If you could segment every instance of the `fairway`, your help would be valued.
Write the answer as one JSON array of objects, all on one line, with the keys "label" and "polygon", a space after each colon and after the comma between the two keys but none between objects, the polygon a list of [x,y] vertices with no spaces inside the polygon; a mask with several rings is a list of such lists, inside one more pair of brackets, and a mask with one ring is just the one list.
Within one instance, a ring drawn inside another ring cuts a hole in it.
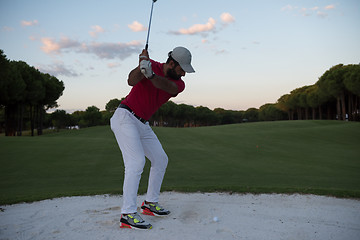
[{"label": "fairway", "polygon": [[[278,122],[263,122],[195,128],[153,128],[169,157],[169,163],[162,190],[167,191],[184,191],[188,192],[202,191],[211,192],[218,191],[264,193],[309,193],[342,197],[360,197],[360,123],[333,121],[280,121]],[[0,173],[0,204],[37,200],[62,196],[102,194],[106,193],[121,194],[124,169],[120,152],[109,126],[96,127],[48,134],[38,137],[0,137],[1,164]],[[139,189],[142,194],[146,191],[149,166],[147,162]]]}]

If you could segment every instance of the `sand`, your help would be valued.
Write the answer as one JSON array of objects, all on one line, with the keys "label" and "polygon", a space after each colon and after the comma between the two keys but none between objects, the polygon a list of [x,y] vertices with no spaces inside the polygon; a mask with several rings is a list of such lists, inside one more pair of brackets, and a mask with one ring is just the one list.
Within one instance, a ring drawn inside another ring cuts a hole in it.
[{"label": "sand", "polygon": [[[142,217],[153,225],[153,229],[144,231],[119,228],[120,208],[122,200],[122,196],[107,195],[76,197],[68,197],[29,203],[0,206],[0,239],[58,239],[75,240],[110,239],[153,240],[216,239],[225,240],[229,239],[274,240],[288,239],[301,240],[329,240],[333,239],[344,240],[360,240],[360,201],[352,199],[341,199],[322,196],[308,195],[260,194],[194,193],[189,194],[172,192],[161,193],[161,204],[172,212],[170,216],[162,218],[147,216]],[[138,205],[143,201],[144,196],[138,196]]]}]

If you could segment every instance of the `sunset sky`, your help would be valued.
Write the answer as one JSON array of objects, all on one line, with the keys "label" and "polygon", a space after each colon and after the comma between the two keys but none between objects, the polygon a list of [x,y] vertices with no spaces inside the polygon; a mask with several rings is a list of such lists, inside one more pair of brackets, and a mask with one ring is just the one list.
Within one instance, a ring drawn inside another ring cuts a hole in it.
[{"label": "sunset sky", "polygon": [[[159,0],[154,4],[154,8],[149,45],[149,52],[152,59],[162,62],[166,61],[168,52],[177,46],[183,46],[189,49],[193,56],[192,64],[197,72],[186,75],[183,79],[186,84],[185,91],[171,100],[178,104],[183,103],[195,106],[206,106],[213,109],[218,107],[235,110],[245,110],[251,107],[258,108],[265,103],[274,103],[283,95],[299,87],[314,84],[327,69],[340,63],[347,64],[360,64],[360,0],[257,0],[189,1]],[[64,94],[58,101],[60,108],[71,112],[75,110],[84,110],[89,106],[95,105],[102,110],[110,99],[125,97],[131,89],[126,83],[128,74],[138,63],[138,55],[144,47],[152,0],[119,1],[71,0],[54,1],[46,0],[0,0],[0,47],[10,60],[22,60],[44,72],[54,75],[65,84]]]}]

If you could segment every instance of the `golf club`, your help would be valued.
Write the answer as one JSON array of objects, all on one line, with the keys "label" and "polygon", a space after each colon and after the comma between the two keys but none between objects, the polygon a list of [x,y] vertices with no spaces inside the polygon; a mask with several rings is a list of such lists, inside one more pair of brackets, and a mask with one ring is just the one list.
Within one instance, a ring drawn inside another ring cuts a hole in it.
[{"label": "golf club", "polygon": [[[152,16],[153,11],[153,7],[154,3],[158,0],[152,0],[152,3],[150,16],[148,29],[146,42],[145,49],[146,50],[148,50],[148,44],[150,31]],[[145,73],[145,69],[141,69],[141,71],[144,75]]]},{"label": "golf club", "polygon": [[145,48],[146,51],[148,48],[148,44],[150,31],[152,16],[153,11],[153,7],[154,3],[158,0],[152,0],[152,3],[150,16],[148,30],[147,34],[147,38]]}]

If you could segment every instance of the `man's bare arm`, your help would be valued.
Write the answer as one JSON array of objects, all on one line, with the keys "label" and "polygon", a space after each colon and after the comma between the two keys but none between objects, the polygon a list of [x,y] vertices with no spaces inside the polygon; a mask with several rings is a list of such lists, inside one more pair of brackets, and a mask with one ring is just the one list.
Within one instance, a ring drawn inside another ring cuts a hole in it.
[{"label": "man's bare arm", "polygon": [[141,72],[139,66],[138,66],[132,70],[129,74],[128,79],[128,85],[130,86],[134,86],[144,78],[144,76]]},{"label": "man's bare arm", "polygon": [[[129,74],[128,79],[128,85],[133,86],[134,86],[144,78],[144,75],[142,74],[139,66],[138,66],[132,70]],[[149,56],[147,50],[143,49],[141,54],[139,56],[139,65],[142,60],[149,60]]]},{"label": "man's bare arm", "polygon": [[173,96],[175,96],[177,95],[179,90],[177,84],[174,82],[167,79],[167,78],[156,75],[154,75],[154,77],[150,79],[150,80],[156,88],[160,89],[167,92]]}]

